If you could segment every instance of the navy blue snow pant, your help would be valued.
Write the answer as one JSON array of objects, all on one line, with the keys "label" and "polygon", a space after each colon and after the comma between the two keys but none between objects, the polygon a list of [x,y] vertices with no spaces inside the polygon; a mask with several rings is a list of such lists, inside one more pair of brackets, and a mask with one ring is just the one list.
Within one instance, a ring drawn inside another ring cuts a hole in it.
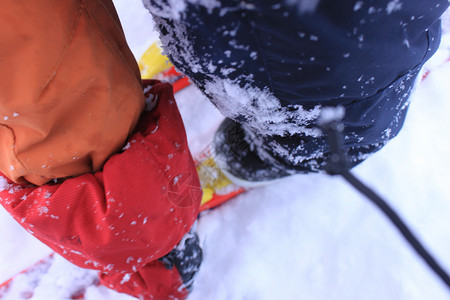
[{"label": "navy blue snow pant", "polygon": [[232,0],[214,1],[169,1],[177,4],[171,6],[167,0],[143,0],[153,15],[165,50],[173,63],[201,89],[227,118],[220,128],[215,139],[215,149],[235,176],[250,180],[265,180],[302,172],[313,172],[323,170],[329,155],[329,148],[325,138],[317,127],[316,122],[324,106],[345,107],[344,127],[345,149],[353,167],[381,148],[400,131],[409,104],[408,99],[420,69],[438,48],[441,27],[439,18],[449,5],[448,0],[324,0],[268,1],[262,0],[236,1]]}]

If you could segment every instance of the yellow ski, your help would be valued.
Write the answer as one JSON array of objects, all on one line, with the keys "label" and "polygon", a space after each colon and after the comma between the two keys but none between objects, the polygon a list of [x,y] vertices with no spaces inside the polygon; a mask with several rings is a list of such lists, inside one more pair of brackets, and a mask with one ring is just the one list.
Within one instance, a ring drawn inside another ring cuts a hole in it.
[{"label": "yellow ski", "polygon": [[142,79],[155,79],[156,75],[172,67],[173,66],[169,60],[168,57],[162,54],[162,50],[155,41],[144,53],[139,60],[138,63],[141,73]]},{"label": "yellow ski", "polygon": [[170,61],[168,57],[162,54],[162,50],[155,41],[144,53],[139,60],[138,63],[141,73],[141,79],[156,79],[164,81],[172,84],[174,92],[175,93],[190,85],[189,79],[183,74],[181,74],[175,70],[175,68]]}]

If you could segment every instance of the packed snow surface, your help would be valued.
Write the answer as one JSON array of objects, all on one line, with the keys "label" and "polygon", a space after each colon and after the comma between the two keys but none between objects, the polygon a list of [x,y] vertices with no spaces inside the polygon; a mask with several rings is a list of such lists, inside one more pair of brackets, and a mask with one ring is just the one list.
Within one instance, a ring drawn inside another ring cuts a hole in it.
[{"label": "packed snow surface", "polygon": [[[312,300],[397,300],[450,299],[450,294],[446,288],[404,241],[397,231],[378,210],[340,178],[323,175],[300,175],[281,180],[271,185],[251,190],[217,209],[203,214],[198,225],[201,241],[204,251],[204,261],[188,300],[245,300],[305,299]],[[448,115],[450,111],[450,63],[445,62],[450,56],[450,25],[448,17],[444,22],[444,35],[441,49],[427,65],[424,71],[431,71],[415,90],[406,123],[400,135],[379,152],[356,168],[354,172],[389,201],[404,218],[446,269],[450,271],[450,191],[448,184],[450,177],[450,119]],[[0,234],[2,241],[0,252],[0,280],[3,281],[52,252],[26,232],[2,209],[0,213]],[[208,101],[192,86],[176,95],[185,123],[191,149],[194,155],[206,147],[222,117]],[[150,17],[139,0],[115,0],[130,46],[138,58],[157,36],[153,30]],[[39,300],[63,299],[71,280],[92,280],[93,272],[79,270],[60,258],[56,258],[56,263],[51,268],[32,299]],[[86,294],[86,300],[116,299],[134,299],[101,287],[91,287]],[[401,9],[401,1],[391,1],[387,13]],[[0,179],[0,189],[6,189],[8,184]],[[12,299],[20,300],[16,294]],[[360,8],[356,1],[355,10]]]}]

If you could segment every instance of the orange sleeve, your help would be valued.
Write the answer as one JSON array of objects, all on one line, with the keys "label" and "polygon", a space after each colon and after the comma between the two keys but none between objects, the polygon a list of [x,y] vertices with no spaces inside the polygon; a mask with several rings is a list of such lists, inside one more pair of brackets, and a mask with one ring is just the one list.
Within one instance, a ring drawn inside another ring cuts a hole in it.
[{"label": "orange sleeve", "polygon": [[30,183],[41,185],[54,178],[62,178],[99,170],[110,156],[121,148],[135,126],[144,106],[144,99],[138,67],[126,43],[118,18],[111,0],[48,0],[23,2],[14,0],[4,0],[1,5],[0,20],[0,110],[0,171],[16,183]]}]

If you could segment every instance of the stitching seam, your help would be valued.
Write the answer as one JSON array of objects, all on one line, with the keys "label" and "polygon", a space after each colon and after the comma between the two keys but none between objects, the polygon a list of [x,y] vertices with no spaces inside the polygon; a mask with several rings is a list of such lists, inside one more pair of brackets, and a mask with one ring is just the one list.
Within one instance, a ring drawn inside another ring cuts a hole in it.
[{"label": "stitching seam", "polygon": [[44,85],[41,89],[41,93],[39,94],[38,99],[40,98],[43,92],[50,84],[54,79],[56,76],[56,74],[61,65],[70,46],[70,44],[74,37],[81,17],[82,7],[80,3],[80,7],[79,7],[77,16],[72,28],[71,33],[66,44],[65,48],[64,48],[60,57],[56,65],[46,81]]}]

